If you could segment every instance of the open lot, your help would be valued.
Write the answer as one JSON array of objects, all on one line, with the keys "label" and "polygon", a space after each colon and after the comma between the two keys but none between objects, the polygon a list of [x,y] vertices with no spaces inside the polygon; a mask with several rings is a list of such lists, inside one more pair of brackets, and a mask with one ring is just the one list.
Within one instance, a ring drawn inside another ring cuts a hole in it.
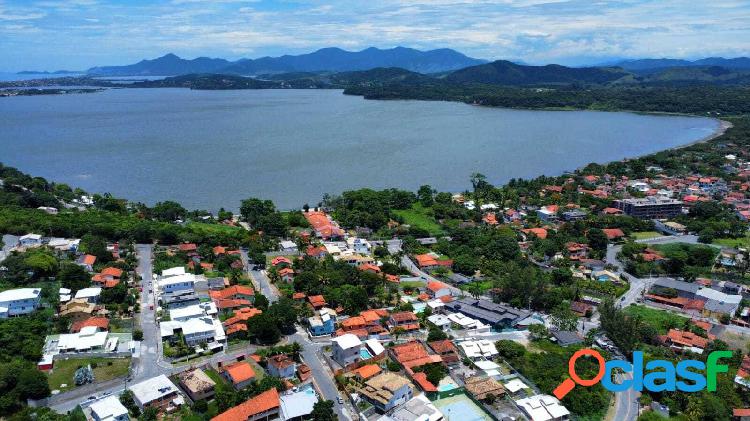
[{"label": "open lot", "polygon": [[[48,375],[48,380],[51,390],[69,390],[75,388],[74,376],[75,372],[79,367],[91,364],[93,369],[95,382],[101,382],[128,375],[131,359],[129,358],[114,358],[92,357],[90,358],[72,358],[65,360],[55,360],[53,369]],[[63,389],[62,384],[68,385]]]}]

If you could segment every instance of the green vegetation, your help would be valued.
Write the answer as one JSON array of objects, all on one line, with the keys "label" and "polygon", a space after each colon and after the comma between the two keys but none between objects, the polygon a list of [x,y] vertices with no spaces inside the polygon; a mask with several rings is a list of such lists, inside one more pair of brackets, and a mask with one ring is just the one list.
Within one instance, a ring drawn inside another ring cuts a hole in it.
[{"label": "green vegetation", "polygon": [[657,333],[661,335],[666,334],[668,330],[673,328],[684,329],[690,319],[688,318],[666,310],[661,310],[639,305],[631,305],[623,310],[626,315],[637,318],[649,325],[655,328]]},{"label": "green vegetation", "polygon": [[434,217],[431,213],[431,209],[425,207],[421,204],[417,202],[410,209],[398,210],[394,211],[395,215],[403,219],[404,223],[427,232],[433,236],[440,235],[443,231],[440,225],[435,221]]},{"label": "green vegetation", "polygon": [[663,236],[662,235],[662,234],[656,231],[644,231],[640,232],[634,232],[630,234],[637,240],[654,238]]},{"label": "green vegetation", "polygon": [[[95,382],[102,382],[127,375],[130,367],[131,358],[108,358],[92,357],[90,358],[72,358],[65,360],[55,360],[53,369],[48,376],[49,385],[50,389],[55,390],[67,391],[76,387],[72,377],[78,368],[86,366],[90,364],[94,373]],[[67,387],[61,387],[64,383]]]}]

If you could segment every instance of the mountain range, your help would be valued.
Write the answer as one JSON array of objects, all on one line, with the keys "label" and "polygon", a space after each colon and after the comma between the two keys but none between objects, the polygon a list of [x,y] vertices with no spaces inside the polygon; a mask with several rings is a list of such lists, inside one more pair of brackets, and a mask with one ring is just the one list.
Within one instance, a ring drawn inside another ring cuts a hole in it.
[{"label": "mountain range", "polygon": [[96,76],[171,76],[198,73],[210,73],[244,75],[250,75],[301,72],[317,72],[322,71],[339,72],[365,70],[380,67],[397,67],[420,73],[436,73],[449,71],[485,63],[487,61],[468,57],[454,50],[448,49],[440,49],[425,51],[402,47],[382,49],[372,47],[358,52],[345,51],[339,48],[324,48],[308,54],[268,57],[230,61],[224,59],[201,57],[191,60],[183,59],[171,53],[152,60],[143,60],[132,65],[94,67],[88,70],[88,74]]},{"label": "mountain range", "polygon": [[679,59],[670,59],[666,58],[656,59],[644,59],[626,60],[613,63],[612,66],[622,67],[627,70],[638,72],[646,72],[668,68],[677,67],[698,67],[717,66],[729,69],[742,70],[750,70],[750,57],[727,58],[719,57],[710,57],[692,61]]}]

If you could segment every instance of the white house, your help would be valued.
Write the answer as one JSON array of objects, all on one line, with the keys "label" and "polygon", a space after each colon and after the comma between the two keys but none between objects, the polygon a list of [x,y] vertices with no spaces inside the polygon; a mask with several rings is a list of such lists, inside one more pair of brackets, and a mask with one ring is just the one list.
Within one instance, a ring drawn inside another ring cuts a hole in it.
[{"label": "white house", "polygon": [[56,352],[61,353],[73,353],[97,351],[102,351],[107,343],[108,335],[108,331],[98,331],[97,326],[85,326],[78,333],[66,334],[62,334],[58,336]]},{"label": "white house", "polygon": [[[194,274],[186,273],[165,277],[163,276],[157,283],[159,290],[163,293],[172,293],[184,291],[186,292],[194,290],[196,280],[196,276]],[[181,269],[184,271],[184,268],[178,268]]]},{"label": "white house", "polygon": [[118,397],[114,395],[111,395],[99,400],[88,406],[91,413],[91,418],[95,421],[129,421],[128,410],[123,406]]},{"label": "white house", "polygon": [[29,233],[19,238],[19,245],[23,247],[37,247],[42,245],[42,236],[38,234]]},{"label": "white house", "polygon": [[222,343],[226,341],[226,335],[220,320],[207,316],[203,316],[179,321],[171,320],[160,323],[160,331],[162,339],[167,339],[173,336],[177,331],[182,332],[187,346],[194,346],[205,343]]},{"label": "white house", "polygon": [[493,342],[486,340],[481,340],[477,341],[465,341],[458,343],[459,348],[464,355],[466,357],[474,361],[485,359],[491,359],[499,354]]},{"label": "white house", "polygon": [[451,322],[447,316],[439,314],[433,314],[428,317],[427,320],[434,325],[444,331],[450,330]]},{"label": "white house", "polygon": [[182,266],[172,268],[163,270],[161,274],[161,278],[166,278],[174,276],[178,276],[186,274],[185,268]]},{"label": "white house", "polygon": [[354,253],[366,255],[370,254],[372,247],[369,241],[365,239],[355,237],[347,238],[347,245],[349,249],[354,251]]},{"label": "white house", "polygon": [[280,250],[285,253],[297,253],[298,251],[298,247],[296,243],[292,241],[286,240],[282,240],[284,241],[280,241],[279,246],[280,246]]},{"label": "white house", "polygon": [[132,391],[135,402],[141,410],[147,407],[154,407],[168,409],[181,406],[184,402],[184,398],[180,393],[177,387],[163,374],[130,386],[128,389]]},{"label": "white house", "polygon": [[331,357],[343,367],[345,367],[361,360],[360,350],[362,343],[356,335],[352,334],[345,334],[343,335],[332,339],[332,348],[333,352]]},{"label": "white house", "polygon": [[90,303],[96,303],[101,295],[102,289],[101,287],[91,287],[89,288],[85,288],[77,291],[74,298],[79,299],[86,299]]},{"label": "white house", "polygon": [[570,413],[555,397],[548,395],[537,395],[521,399],[516,401],[517,406],[529,417],[531,421],[563,421],[569,419]]},{"label": "white house", "polygon": [[37,288],[21,288],[0,292],[0,318],[6,318],[30,313],[36,310],[39,306],[41,289]]}]

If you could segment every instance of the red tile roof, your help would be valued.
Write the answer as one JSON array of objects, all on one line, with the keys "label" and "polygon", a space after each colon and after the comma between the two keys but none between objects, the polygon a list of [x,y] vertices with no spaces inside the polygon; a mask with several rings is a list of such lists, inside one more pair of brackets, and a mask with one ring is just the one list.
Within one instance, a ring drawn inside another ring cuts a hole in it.
[{"label": "red tile roof", "polygon": [[373,364],[368,364],[370,365],[365,365],[353,371],[355,373],[364,380],[366,380],[373,377],[381,372],[381,368],[377,365]]},{"label": "red tile roof", "polygon": [[123,270],[119,268],[113,267],[109,267],[104,269],[100,272],[102,275],[109,276],[117,277],[118,278],[122,276]]},{"label": "red tile roof", "polygon": [[234,384],[238,384],[251,379],[255,378],[255,373],[252,367],[248,362],[244,361],[240,361],[232,364],[228,366],[224,367],[224,369]]},{"label": "red tile roof", "polygon": [[618,238],[623,237],[625,236],[624,232],[621,229],[617,228],[610,228],[608,229],[602,229],[602,230],[608,239],[610,240]]},{"label": "red tile roof", "polygon": [[436,293],[442,289],[448,288],[450,287],[446,284],[442,282],[436,281],[431,281],[427,283],[426,288],[433,292],[434,293]]},{"label": "red tile roof", "polygon": [[85,327],[89,327],[93,326],[103,330],[107,330],[109,326],[109,319],[102,317],[89,317],[91,318],[74,323],[71,328],[71,333],[76,333]]},{"label": "red tile roof", "polygon": [[220,300],[237,298],[239,296],[254,296],[254,290],[250,287],[242,285],[235,285],[224,289],[215,291],[209,291],[210,298],[215,301]]},{"label": "red tile roof", "polygon": [[327,304],[324,297],[321,295],[316,295],[314,296],[310,296],[309,295],[308,300],[312,306],[316,308],[325,306]]},{"label": "red tile roof", "polygon": [[184,252],[189,251],[193,251],[197,250],[197,245],[194,243],[183,243],[178,245],[179,250]]},{"label": "red tile roof", "polygon": [[413,312],[405,311],[404,312],[400,312],[392,314],[390,316],[395,322],[399,323],[412,321],[416,321],[418,320],[416,316]]},{"label": "red tile roof", "polygon": [[254,416],[280,407],[280,401],[277,389],[273,388],[256,396],[239,405],[235,406],[211,419],[211,421],[244,421]]},{"label": "red tile roof", "polygon": [[529,234],[533,234],[537,237],[541,239],[546,239],[548,235],[548,233],[546,229],[542,228],[530,228],[528,229],[524,229],[520,230],[524,233]]},{"label": "red tile roof", "polygon": [[87,254],[82,257],[81,262],[82,263],[89,266],[94,265],[96,261],[96,256],[95,256]]},{"label": "red tile roof", "polygon": [[437,392],[437,387],[428,380],[424,372],[418,372],[414,373],[412,377],[421,389],[426,392]]}]

